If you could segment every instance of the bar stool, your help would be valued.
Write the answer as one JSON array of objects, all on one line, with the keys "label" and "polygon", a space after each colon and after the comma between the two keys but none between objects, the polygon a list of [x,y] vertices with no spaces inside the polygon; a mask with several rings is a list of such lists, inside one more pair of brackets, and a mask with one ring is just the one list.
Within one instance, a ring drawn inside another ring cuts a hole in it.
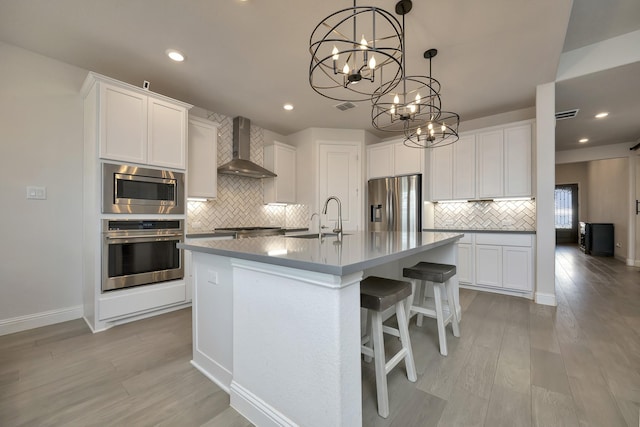
[{"label": "bar stool", "polygon": [[[459,322],[455,305],[453,286],[449,279],[456,274],[456,266],[426,262],[421,262],[411,267],[403,269],[403,276],[412,279],[412,296],[409,300],[409,320],[414,314],[418,314],[417,326],[422,326],[422,315],[437,319],[440,352],[444,357],[448,354],[445,328],[448,323],[452,324],[453,333],[456,338],[460,336]],[[433,282],[434,305],[430,304],[426,295],[426,282]],[[447,294],[447,305],[443,307],[442,297]]]},{"label": "bar stool", "polygon": [[[400,361],[405,360],[408,380],[415,383],[417,378],[408,330],[408,320],[405,310],[405,304],[412,291],[410,282],[394,280],[375,276],[370,276],[360,282],[360,300],[361,307],[367,309],[367,334],[361,341],[361,351],[365,356],[365,360],[371,358],[375,359],[375,366],[378,412],[381,417],[387,418],[389,414],[389,403],[387,383],[387,375]],[[402,347],[387,363],[385,356],[383,333],[389,330],[399,334]],[[383,312],[395,305],[395,311],[398,323],[398,330],[383,325]]]}]

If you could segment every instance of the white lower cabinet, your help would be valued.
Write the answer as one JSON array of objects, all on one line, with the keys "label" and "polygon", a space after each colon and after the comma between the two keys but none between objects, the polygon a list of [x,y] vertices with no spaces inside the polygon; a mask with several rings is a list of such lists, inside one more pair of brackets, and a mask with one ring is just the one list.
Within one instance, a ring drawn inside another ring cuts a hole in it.
[{"label": "white lower cabinet", "polygon": [[[184,250],[184,274],[186,286],[186,301],[191,301],[193,297],[194,281],[194,274],[193,263],[192,259],[193,255],[190,250]],[[211,235],[204,235],[201,237],[193,235],[185,239],[185,243],[193,243],[197,241],[201,241],[206,239],[211,240],[231,240],[235,238],[231,236],[211,237]]]},{"label": "white lower cabinet", "polygon": [[459,283],[463,286],[481,290],[483,289],[513,295],[519,295],[531,298],[533,294],[534,236],[529,234],[489,233],[466,233],[464,238],[458,243],[458,267],[457,271]]}]

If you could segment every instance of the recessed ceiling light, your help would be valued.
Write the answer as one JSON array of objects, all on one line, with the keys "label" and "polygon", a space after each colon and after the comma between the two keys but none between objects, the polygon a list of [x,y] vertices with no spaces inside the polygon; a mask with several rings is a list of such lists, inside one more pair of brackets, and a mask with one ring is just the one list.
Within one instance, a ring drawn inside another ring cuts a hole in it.
[{"label": "recessed ceiling light", "polygon": [[167,56],[174,61],[179,62],[180,62],[184,61],[185,57],[182,53],[176,50],[171,49],[167,49],[166,52]]},{"label": "recessed ceiling light", "polygon": [[596,113],[595,118],[603,118],[608,116],[610,114],[607,112],[602,112],[597,114]]},{"label": "recessed ceiling light", "polygon": [[587,138],[583,138],[578,141],[580,143],[585,143],[589,141],[589,139]]},{"label": "recessed ceiling light", "polygon": [[294,106],[292,104],[286,103],[288,104],[284,104],[283,108],[288,111],[290,111],[294,109]]}]

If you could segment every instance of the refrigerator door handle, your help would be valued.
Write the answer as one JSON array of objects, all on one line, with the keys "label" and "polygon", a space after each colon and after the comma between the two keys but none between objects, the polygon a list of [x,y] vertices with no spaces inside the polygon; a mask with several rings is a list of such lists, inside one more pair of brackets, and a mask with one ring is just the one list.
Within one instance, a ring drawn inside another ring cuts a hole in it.
[{"label": "refrigerator door handle", "polygon": [[639,205],[640,205],[640,201],[638,200],[636,200],[636,214],[637,216],[640,212]]}]

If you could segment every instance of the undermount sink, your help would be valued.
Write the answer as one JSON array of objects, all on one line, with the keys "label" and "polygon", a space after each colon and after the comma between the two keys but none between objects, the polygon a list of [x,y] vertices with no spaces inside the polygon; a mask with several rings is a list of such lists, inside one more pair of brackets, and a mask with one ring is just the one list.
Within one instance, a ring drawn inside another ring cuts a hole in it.
[{"label": "undermount sink", "polygon": [[[317,238],[319,237],[317,233],[313,233],[314,234],[289,235],[285,236],[286,237],[296,238],[311,239]],[[324,233],[323,232],[322,237],[330,237],[337,236],[337,234],[335,233]],[[350,235],[346,233],[343,233],[343,236],[348,235]]]}]

